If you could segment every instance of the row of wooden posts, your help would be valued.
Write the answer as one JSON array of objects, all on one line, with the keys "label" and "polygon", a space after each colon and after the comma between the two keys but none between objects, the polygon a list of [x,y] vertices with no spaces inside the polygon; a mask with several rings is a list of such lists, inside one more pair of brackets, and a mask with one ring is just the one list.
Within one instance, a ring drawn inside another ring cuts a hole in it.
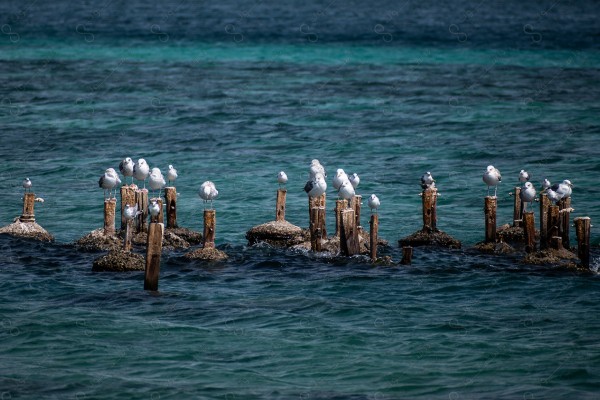
[{"label": "row of wooden posts", "polygon": [[[560,250],[564,248],[570,249],[570,224],[571,198],[561,199],[557,205],[552,205],[546,193],[542,193],[539,198],[540,214],[539,232],[540,236],[540,250],[551,249]],[[535,220],[533,211],[523,212],[523,204],[520,198],[520,188],[515,186],[514,198],[513,227],[522,227],[524,232],[526,251],[530,253],[536,251],[535,228]],[[590,217],[579,217],[574,219],[578,244],[578,256],[583,267],[589,268],[590,233],[591,221]],[[496,242],[496,219],[497,197],[488,195],[485,199],[485,243],[492,243]]]}]

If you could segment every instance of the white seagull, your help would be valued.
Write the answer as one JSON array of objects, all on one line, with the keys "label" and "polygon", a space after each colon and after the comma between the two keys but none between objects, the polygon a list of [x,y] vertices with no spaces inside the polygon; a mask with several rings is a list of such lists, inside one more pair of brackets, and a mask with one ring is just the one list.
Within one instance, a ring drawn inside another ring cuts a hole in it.
[{"label": "white seagull", "polygon": [[345,180],[341,186],[338,191],[338,195],[343,199],[350,201],[355,195],[355,191],[352,185],[349,180]]},{"label": "white seagull", "polygon": [[372,213],[374,209],[376,213],[380,205],[380,201],[379,199],[375,194],[371,194],[371,195],[368,200],[368,206],[370,209]]},{"label": "white seagull", "polygon": [[344,171],[343,169],[337,169],[336,174],[333,179],[332,183],[334,188],[339,191],[340,188],[345,181],[349,181],[349,179],[347,175]]},{"label": "white seagull", "polygon": [[325,192],[327,188],[327,184],[325,181],[324,175],[320,173],[317,173],[314,179],[310,179],[305,185],[304,189],[308,196],[312,198],[321,196]]},{"label": "white seagull", "polygon": [[435,187],[435,181],[431,174],[431,172],[427,171],[421,178],[421,185],[422,189],[426,189]]},{"label": "white seagull", "polygon": [[156,168],[153,168],[151,173],[149,176],[149,184],[152,190],[157,191],[155,190],[159,190],[159,198],[160,196],[160,191],[166,184],[165,180],[160,170],[161,169],[154,167]]},{"label": "white seagull", "polygon": [[124,216],[127,221],[129,221],[133,219],[140,214],[142,213],[138,211],[137,204],[134,206],[127,204],[126,203],[124,211]]},{"label": "white seagull", "polygon": [[530,179],[530,174],[526,171],[522,169],[519,174],[519,182],[523,183],[529,181]]},{"label": "white seagull", "polygon": [[521,189],[520,194],[521,201],[524,203],[523,212],[527,211],[526,210],[527,203],[531,203],[535,198],[536,194],[536,190],[531,182],[525,182]]},{"label": "white seagull", "polygon": [[22,181],[22,185],[26,192],[30,191],[32,184],[31,180],[27,177]]},{"label": "white seagull", "polygon": [[551,189],[557,193],[561,195],[561,199],[564,198],[568,198],[570,197],[572,193],[572,189],[574,185],[569,181],[571,180],[563,180],[561,183],[552,185]]},{"label": "white seagull", "polygon": [[309,179],[315,180],[317,172],[322,174],[324,178],[327,176],[324,168],[317,159],[313,159],[311,162],[310,170],[309,175]]},{"label": "white seagull", "polygon": [[135,164],[134,163],[130,157],[127,157],[121,161],[119,165],[119,169],[121,173],[122,173],[124,177],[132,177],[132,184],[133,182],[133,176],[134,168]]},{"label": "white seagull", "polygon": [[203,199],[205,204],[209,201],[211,202],[211,209],[213,206],[213,201],[218,195],[218,191],[214,183],[210,181],[205,181],[200,187],[200,189],[198,195]]},{"label": "white seagull", "polygon": [[280,171],[277,176],[277,180],[280,187],[288,182],[288,178],[286,173],[284,171]]},{"label": "white seagull", "polygon": [[149,212],[152,217],[154,217],[158,216],[161,211],[161,208],[159,203],[154,199],[150,201]]},{"label": "white seagull", "polygon": [[546,188],[546,193],[549,200],[553,202],[555,204],[559,202],[562,198],[563,197],[562,194],[555,192],[552,188],[548,188],[547,190]]},{"label": "white seagull", "polygon": [[169,165],[168,168],[167,176],[169,184],[169,185],[176,180],[178,176],[177,171],[172,165]]},{"label": "white seagull", "polygon": [[486,171],[483,175],[483,180],[488,187],[488,197],[489,195],[489,191],[491,186],[495,187],[494,198],[497,194],[497,186],[501,181],[501,175],[499,170],[493,166],[489,165],[486,170]]},{"label": "white seagull", "polygon": [[352,175],[348,177],[348,178],[354,189],[356,189],[360,182],[360,179],[357,173],[353,173]]},{"label": "white seagull", "polygon": [[121,183],[121,181],[116,172],[113,168],[109,168],[105,170],[105,174],[101,176],[98,182],[99,183],[99,187],[103,189],[105,193],[104,194],[106,200],[106,190],[110,191],[109,192],[109,200],[112,194],[111,192],[114,187]]},{"label": "white seagull", "polygon": [[137,161],[137,162],[134,166],[133,174],[134,178],[140,181],[144,181],[144,189],[145,187],[145,181],[148,177],[150,173],[150,169],[146,161],[142,158]]},{"label": "white seagull", "polygon": [[551,182],[546,178],[545,178],[542,183],[542,192],[545,191],[551,187]]}]

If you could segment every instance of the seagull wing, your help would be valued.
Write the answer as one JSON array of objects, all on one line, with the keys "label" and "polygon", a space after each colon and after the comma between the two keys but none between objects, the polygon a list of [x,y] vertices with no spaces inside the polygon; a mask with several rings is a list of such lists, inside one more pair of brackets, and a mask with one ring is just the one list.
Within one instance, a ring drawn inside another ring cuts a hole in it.
[{"label": "seagull wing", "polygon": [[315,181],[311,180],[309,180],[306,184],[304,188],[304,190],[307,194],[308,193],[313,189],[315,185]]}]

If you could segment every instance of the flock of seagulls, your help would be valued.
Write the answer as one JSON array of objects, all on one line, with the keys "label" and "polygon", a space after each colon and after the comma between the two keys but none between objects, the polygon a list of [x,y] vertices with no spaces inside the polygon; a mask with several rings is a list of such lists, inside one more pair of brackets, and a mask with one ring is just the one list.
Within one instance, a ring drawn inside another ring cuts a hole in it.
[{"label": "flock of seagulls", "polygon": [[[573,185],[570,180],[564,180],[560,183],[552,185],[546,177],[542,182],[540,192],[547,194],[549,200],[556,204],[561,200],[571,197]],[[520,197],[524,205],[523,211],[526,211],[527,204],[532,202],[536,199],[537,192],[534,186],[530,181],[531,176],[526,170],[520,170],[518,178],[521,185]],[[493,166],[489,165],[483,175],[483,180],[488,187],[488,197],[491,185],[495,188],[494,192],[494,196],[496,196],[498,184],[501,182],[501,175],[499,170]]]}]

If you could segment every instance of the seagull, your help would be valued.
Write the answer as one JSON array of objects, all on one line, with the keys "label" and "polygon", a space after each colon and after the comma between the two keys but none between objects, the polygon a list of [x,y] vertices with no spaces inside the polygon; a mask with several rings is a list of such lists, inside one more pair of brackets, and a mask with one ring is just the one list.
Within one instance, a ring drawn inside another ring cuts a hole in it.
[{"label": "seagull", "polygon": [[421,178],[421,185],[422,189],[434,188],[435,186],[435,179],[432,177],[431,172],[427,171]]},{"label": "seagull", "polygon": [[519,174],[519,182],[524,183],[530,180],[530,174],[526,171],[522,169]]},{"label": "seagull", "polygon": [[356,189],[360,182],[360,179],[357,173],[354,173],[348,178],[354,189]]},{"label": "seagull", "polygon": [[205,204],[206,204],[207,200],[211,202],[211,209],[213,206],[212,202],[218,195],[218,191],[214,183],[210,181],[205,181],[200,187],[200,189],[198,195],[203,199]]},{"label": "seagull", "polygon": [[149,212],[152,217],[154,217],[158,216],[161,210],[160,204],[154,199],[150,201]]},{"label": "seagull", "polygon": [[324,178],[327,176],[324,168],[317,159],[313,159],[311,162],[310,170],[309,175],[309,179],[315,180],[317,172],[322,174]]},{"label": "seagull", "polygon": [[133,219],[141,213],[142,212],[138,211],[137,204],[134,206],[132,206],[126,203],[123,215],[127,221],[129,221]]},{"label": "seagull", "polygon": [[336,174],[333,179],[333,186],[338,192],[340,188],[345,181],[349,181],[347,174],[345,173],[343,169],[337,169]]},{"label": "seagull", "polygon": [[134,163],[130,157],[126,157],[125,159],[120,162],[119,167],[120,172],[122,173],[124,177],[132,177],[132,185],[133,183],[133,178],[134,168],[135,164]]},{"label": "seagull", "polygon": [[561,195],[561,199],[564,198],[568,198],[571,196],[572,192],[572,188],[574,185],[569,181],[571,180],[563,180],[561,183],[552,185],[551,189]]},{"label": "seagull", "polygon": [[172,165],[169,165],[168,168],[167,176],[169,183],[170,184],[176,180],[178,176],[177,171]]},{"label": "seagull", "polygon": [[314,179],[310,179],[306,184],[304,188],[305,192],[307,193],[309,197],[313,198],[321,196],[325,192],[327,188],[327,184],[325,181],[324,175],[320,173],[317,173]]},{"label": "seagull", "polygon": [[501,176],[500,171],[493,166],[489,165],[486,170],[486,171],[483,175],[483,180],[486,184],[488,187],[488,195],[489,197],[489,192],[490,186],[494,186],[495,188],[494,197],[496,197],[497,191],[497,186],[501,181]]},{"label": "seagull", "polygon": [[153,168],[151,173],[149,176],[149,184],[152,190],[159,190],[159,198],[160,196],[160,191],[166,184],[165,180],[160,170],[161,169],[154,167],[156,168]]},{"label": "seagull", "polygon": [[551,187],[551,183],[546,177],[542,183],[542,193]]},{"label": "seagull", "polygon": [[521,189],[520,194],[521,201],[524,203],[523,212],[527,211],[526,210],[527,203],[531,203],[534,199],[536,195],[536,191],[532,183],[530,182],[525,182]]},{"label": "seagull", "polygon": [[105,201],[106,199],[106,190],[108,190],[109,194],[108,198],[111,199],[111,192],[114,187],[121,183],[120,179],[113,168],[109,168],[105,170],[105,174],[101,176],[98,182],[100,188],[104,189]]},{"label": "seagull", "polygon": [[149,166],[143,158],[140,158],[134,166],[133,173],[134,178],[136,179],[144,182],[144,189],[145,187],[145,181],[148,177],[150,172]]},{"label": "seagull", "polygon": [[562,198],[563,197],[562,194],[555,192],[552,188],[548,188],[547,190],[546,188],[546,193],[549,200],[553,202],[555,204],[559,202]]},{"label": "seagull", "polygon": [[376,213],[377,212],[380,205],[380,201],[378,197],[374,194],[371,194],[371,195],[368,200],[368,206],[370,209],[372,213],[373,211],[374,208]]},{"label": "seagull", "polygon": [[287,183],[288,179],[287,175],[284,171],[280,171],[278,174],[277,178],[280,188]]},{"label": "seagull", "polygon": [[338,191],[338,196],[339,196],[343,199],[350,201],[355,195],[355,191],[353,186],[352,185],[349,180],[345,180],[341,186]]},{"label": "seagull", "polygon": [[25,192],[30,192],[32,185],[32,184],[31,180],[27,177],[23,180],[22,185],[25,190]]}]

